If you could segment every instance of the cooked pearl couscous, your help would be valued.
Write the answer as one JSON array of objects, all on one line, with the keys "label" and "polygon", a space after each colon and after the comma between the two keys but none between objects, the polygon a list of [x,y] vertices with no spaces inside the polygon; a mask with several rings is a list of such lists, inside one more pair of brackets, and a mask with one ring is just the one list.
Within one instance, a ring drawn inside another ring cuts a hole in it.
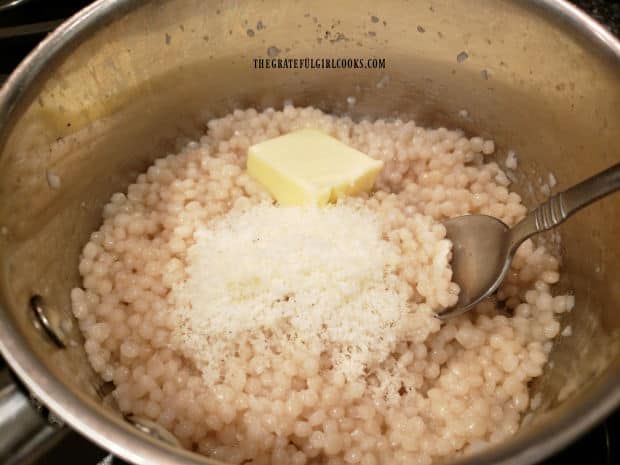
[{"label": "cooked pearl couscous", "polygon": [[[72,290],[73,311],[85,336],[85,348],[94,370],[115,385],[114,395],[121,411],[152,419],[174,434],[185,447],[226,462],[257,464],[428,464],[500,441],[518,430],[521,416],[529,408],[528,382],[541,375],[554,337],[559,333],[558,315],[572,308],[574,301],[569,295],[552,296],[550,286],[559,280],[559,260],[529,240],[521,246],[497,298],[511,315],[501,314],[494,299],[479,304],[474,311],[442,323],[433,314],[455,302],[458,291],[447,262],[450,249],[441,220],[469,213],[491,214],[512,226],[527,213],[518,194],[509,191],[509,181],[496,163],[484,161],[494,150],[493,142],[476,137],[468,139],[459,131],[419,128],[412,121],[385,120],[353,122],[350,118],[327,115],[316,109],[287,106],[281,111],[238,110],[224,118],[212,120],[200,141],[190,143],[178,154],[159,159],[123,193],[114,194],[103,211],[103,224],[84,247],[79,267],[84,287]],[[244,172],[249,145],[305,127],[322,130],[351,146],[386,163],[372,194],[343,200],[333,208],[362,208],[379,220],[380,238],[399,256],[389,262],[398,294],[410,308],[405,323],[386,326],[387,350],[364,359],[364,370],[343,371],[335,362],[337,349],[312,332],[292,341],[287,318],[270,328],[258,328],[262,338],[249,337],[242,332],[227,340],[231,351],[222,363],[206,360],[199,339],[178,337],[183,314],[179,290],[189,281],[189,258],[201,231],[214,230],[233,216],[259,208],[270,209],[271,197]]]}]

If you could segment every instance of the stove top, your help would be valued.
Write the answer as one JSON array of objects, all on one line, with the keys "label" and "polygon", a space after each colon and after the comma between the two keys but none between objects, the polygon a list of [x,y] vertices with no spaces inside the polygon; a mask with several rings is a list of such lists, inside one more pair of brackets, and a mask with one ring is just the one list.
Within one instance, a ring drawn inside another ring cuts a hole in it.
[{"label": "stove top", "polygon": [[[28,52],[65,19],[88,4],[90,0],[0,0],[0,81],[0,85]],[[0,457],[0,463],[7,465],[127,465],[74,431],[60,424],[42,407],[39,412],[41,418],[34,418],[40,423],[33,425],[36,431],[27,442],[22,444],[7,458]],[[569,463],[586,463],[590,465],[620,465],[620,410],[565,449],[539,465],[565,465]],[[616,0],[574,0],[573,3],[585,10],[615,34],[620,36],[620,3]],[[9,404],[14,379],[0,359],[0,430],[4,431],[1,416],[15,406]],[[0,450],[6,438],[0,437]]]}]

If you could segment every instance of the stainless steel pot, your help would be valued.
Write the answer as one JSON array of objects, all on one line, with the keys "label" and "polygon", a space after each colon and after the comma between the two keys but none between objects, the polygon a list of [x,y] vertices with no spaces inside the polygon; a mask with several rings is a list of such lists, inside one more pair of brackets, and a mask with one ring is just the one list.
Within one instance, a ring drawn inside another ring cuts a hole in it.
[{"label": "stainless steel pot", "polygon": [[[523,174],[518,184],[527,199],[539,200],[533,187],[552,170],[561,188],[620,160],[617,142],[620,131],[620,43],[580,11],[560,0],[387,0],[298,1],[100,0],[68,21],[42,43],[20,66],[0,92],[0,347],[4,356],[34,394],[76,429],[123,458],[134,463],[163,465],[213,463],[149,436],[121,417],[87,364],[76,325],[71,326],[69,289],[78,283],[77,267],[79,251],[100,220],[101,207],[113,192],[123,188],[155,158],[173,149],[178,138],[197,136],[205,120],[239,107],[279,105],[287,98],[300,105],[312,104],[332,112],[375,117],[399,114],[425,124],[458,127],[496,138],[500,162],[508,149],[517,150]],[[561,228],[566,281],[561,286],[574,290],[578,305],[567,318],[575,334],[557,342],[548,371],[530,389],[541,394],[542,403],[515,438],[461,462],[469,464],[528,464],[539,460],[576,438],[620,403],[620,281],[620,199],[616,196],[597,204]],[[386,68],[335,70],[254,69],[253,58],[377,57],[386,59]],[[358,101],[352,109],[346,102],[351,95]]]}]

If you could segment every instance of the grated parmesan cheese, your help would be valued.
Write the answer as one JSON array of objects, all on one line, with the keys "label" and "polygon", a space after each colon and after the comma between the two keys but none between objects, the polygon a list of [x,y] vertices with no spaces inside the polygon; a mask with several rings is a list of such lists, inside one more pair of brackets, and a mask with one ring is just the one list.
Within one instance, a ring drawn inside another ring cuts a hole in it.
[{"label": "grated parmesan cheese", "polygon": [[396,247],[382,238],[379,217],[365,207],[340,204],[327,207],[300,207],[284,208],[263,204],[242,212],[233,211],[215,223],[198,231],[195,236],[196,243],[188,251],[187,280],[174,290],[181,321],[178,337],[187,352],[197,359],[206,379],[212,381],[219,373],[214,360],[224,360],[232,353],[241,336],[250,334],[254,341],[264,337],[263,345],[268,346],[273,332],[284,324],[288,337],[302,343],[318,339],[321,343],[320,351],[330,350],[333,365],[353,376],[360,375],[367,364],[384,360],[397,343],[399,326],[407,323],[406,315],[412,311],[411,289],[394,273],[401,257]]}]

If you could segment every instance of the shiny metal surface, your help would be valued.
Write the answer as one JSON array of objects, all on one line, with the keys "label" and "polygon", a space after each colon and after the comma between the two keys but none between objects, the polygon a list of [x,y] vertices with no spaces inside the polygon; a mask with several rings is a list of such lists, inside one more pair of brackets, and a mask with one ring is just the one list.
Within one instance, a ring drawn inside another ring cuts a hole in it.
[{"label": "shiny metal surface", "polygon": [[[108,396],[100,396],[100,383],[87,364],[76,325],[67,334],[67,349],[59,349],[39,335],[29,321],[28,299],[36,293],[70,318],[69,289],[79,283],[77,266],[80,249],[100,222],[102,206],[113,192],[124,189],[153,159],[175,150],[180,139],[194,138],[203,130],[205,121],[239,107],[281,105],[284,100],[354,117],[414,117],[419,124],[458,127],[496,140],[500,165],[509,149],[518,152],[520,171],[513,173],[517,188],[531,206],[543,200],[539,187],[552,170],[562,189],[589,173],[618,162],[617,135],[620,131],[620,44],[605,30],[575,8],[559,0],[409,0],[317,2],[286,1],[178,0],[99,0],[53,32],[4,84],[0,97],[0,349],[21,378],[46,403],[76,429],[130,462],[159,465],[213,463],[155,440],[139,432],[121,418]],[[573,289],[578,303],[565,322],[574,328],[573,336],[558,341],[552,355],[553,365],[532,388],[532,394],[541,393],[542,406],[528,417],[528,424],[511,440],[472,457],[461,459],[461,464],[532,464],[570,441],[620,403],[620,281],[620,262],[618,200],[610,197],[580,213],[581,220],[561,225],[561,245],[550,235],[546,243],[563,251],[564,289]],[[303,70],[253,69],[252,58],[267,58],[272,46],[280,50],[278,57],[385,57],[387,69]],[[349,95],[357,99],[354,108],[346,104]]]},{"label": "shiny metal surface", "polygon": [[[63,23],[61,20],[54,20],[50,21],[42,22],[32,24],[10,27],[0,27],[0,39],[13,38],[21,36],[44,33],[51,31]],[[0,12],[2,11],[0,4]]]},{"label": "shiny metal surface", "polygon": [[462,314],[493,294],[498,289],[509,270],[512,259],[519,246],[527,239],[534,235],[556,227],[582,208],[620,189],[620,163],[604,171],[595,175],[564,191],[552,196],[534,209],[520,222],[511,228],[494,217],[483,215],[468,215],[452,218],[444,222],[448,237],[453,245],[453,256],[452,261],[453,279],[460,287],[459,299],[456,305],[439,313],[440,318],[445,319]]},{"label": "shiny metal surface", "polygon": [[7,11],[13,8],[24,4],[28,2],[30,0],[0,0],[0,12]]},{"label": "shiny metal surface", "polygon": [[50,308],[46,306],[41,296],[35,295],[30,300],[30,305],[33,315],[33,323],[37,329],[39,329],[57,346],[62,349],[66,348],[65,338],[62,330],[60,327],[60,322],[56,314]]},{"label": "shiny metal surface", "polygon": [[463,314],[494,293],[500,285],[508,270],[513,257],[508,252],[508,243],[510,228],[505,223],[494,217],[483,215],[466,215],[448,219],[443,223],[446,229],[447,236],[453,243],[451,265],[453,273],[453,281],[459,284],[460,290],[458,301],[455,306],[446,309],[437,314],[439,318],[446,319]]},{"label": "shiny metal surface", "polygon": [[178,439],[162,426],[148,419],[133,415],[129,415],[126,419],[127,421],[140,431],[156,439],[177,447],[182,447],[182,446]]},{"label": "shiny metal surface", "polygon": [[6,463],[11,460],[14,455],[37,434],[45,430],[50,430],[51,428],[47,423],[32,407],[27,397],[13,384],[9,381],[3,379],[2,387],[0,390],[0,429],[3,433],[0,437],[0,463]]}]

